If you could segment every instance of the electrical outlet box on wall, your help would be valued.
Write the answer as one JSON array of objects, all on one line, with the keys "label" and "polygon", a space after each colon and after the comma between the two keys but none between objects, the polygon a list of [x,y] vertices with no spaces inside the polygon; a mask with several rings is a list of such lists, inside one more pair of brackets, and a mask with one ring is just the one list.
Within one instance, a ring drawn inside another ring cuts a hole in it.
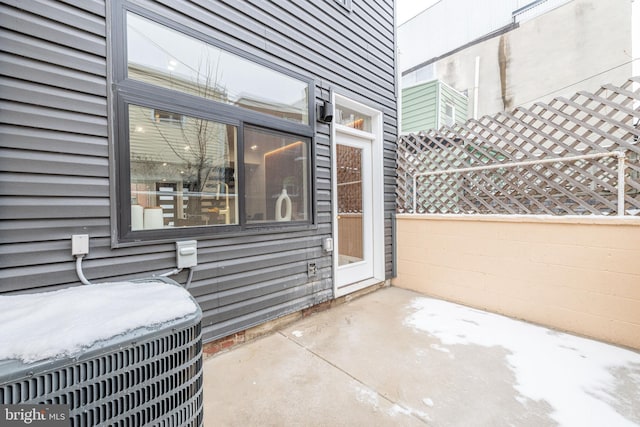
[{"label": "electrical outlet box on wall", "polygon": [[176,242],[176,261],[178,269],[188,268],[197,266],[197,241],[193,240],[188,241],[184,241]]}]

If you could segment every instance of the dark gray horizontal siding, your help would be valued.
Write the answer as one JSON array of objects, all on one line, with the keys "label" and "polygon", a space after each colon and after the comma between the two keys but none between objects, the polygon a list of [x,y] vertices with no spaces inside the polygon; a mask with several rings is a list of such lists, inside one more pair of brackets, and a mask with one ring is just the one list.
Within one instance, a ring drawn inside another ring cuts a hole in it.
[{"label": "dark gray horizontal siding", "polygon": [[14,103],[16,102],[0,102],[0,122],[29,127],[42,128],[51,130],[64,131],[72,127],[76,133],[97,136],[107,136],[107,122],[106,117],[93,116],[88,114],[74,113],[57,109],[51,109],[34,105]]},{"label": "dark gray horizontal siding", "polygon": [[[17,172],[39,174],[52,174],[81,176],[104,177],[108,177],[108,161],[106,158],[92,157],[70,154],[63,154],[15,149],[0,149],[0,170],[10,172]],[[43,193],[47,193],[47,189],[42,189]],[[0,118],[3,117],[0,113]]]},{"label": "dark gray horizontal siding", "polygon": [[[0,195],[0,292],[13,293],[78,285],[71,249],[71,234],[90,234],[90,253],[83,262],[85,275],[94,282],[123,280],[161,274],[175,267],[175,249],[173,241],[118,248],[111,248],[109,160],[105,2],[98,0],[38,0],[26,3],[20,0],[0,0]],[[315,102],[324,100],[332,89],[384,112],[385,212],[395,212],[395,151],[396,125],[393,13],[392,0],[357,0],[351,14],[332,1],[291,1],[135,0],[136,4],[243,51],[316,80]],[[305,230],[230,234],[198,238],[198,263],[190,290],[203,308],[204,340],[217,338],[332,298],[332,257],[321,250],[323,239],[332,235],[332,190],[330,125],[316,123],[315,170],[316,226]],[[387,277],[391,271],[391,227],[388,219],[385,223],[385,250]],[[307,263],[316,262],[318,275],[307,277]],[[188,272],[181,272],[174,278],[184,284]]]},{"label": "dark gray horizontal siding", "polygon": [[[104,137],[93,137],[85,135],[79,135],[62,131],[52,132],[45,129],[27,128],[14,125],[6,125],[0,124],[0,147],[21,149],[28,147],[31,152],[43,152],[69,154],[76,155],[77,160],[90,165],[82,174],[97,176],[107,176],[108,139]],[[66,157],[58,156],[58,163],[63,162],[78,163],[73,161],[74,157]],[[49,154],[42,159],[46,161],[56,157]],[[67,167],[67,174],[77,170],[77,168]],[[104,160],[91,159],[86,156],[106,158]],[[32,172],[37,173],[44,169],[38,168],[33,168]],[[19,160],[21,156],[13,155],[14,160]],[[29,160],[34,156],[29,154]],[[102,171],[100,165],[105,166]],[[22,172],[26,169],[17,169]]]},{"label": "dark gray horizontal siding", "polygon": [[[69,237],[74,234],[89,234],[92,238],[109,237],[111,233],[110,232],[109,220],[104,218],[94,218],[84,219],[80,222],[74,218],[68,218],[66,219],[49,219],[46,221],[35,221],[20,219],[15,219],[4,221],[0,221],[0,244],[5,244],[29,242],[43,242],[55,240],[64,240],[68,246],[71,251],[71,245]],[[22,259],[31,260],[30,251],[20,251],[18,253]],[[56,254],[50,253],[47,256],[52,259],[61,255],[56,252]],[[66,255],[71,252],[66,252],[65,257],[68,263]],[[75,276],[72,281],[78,281]],[[0,282],[0,291],[3,289]],[[33,264],[33,259],[28,264]]]},{"label": "dark gray horizontal siding", "polygon": [[[205,320],[205,326],[218,324],[230,320],[249,315],[262,310],[271,308],[275,305],[287,304],[294,300],[302,299],[306,300],[310,294],[314,293],[315,283],[305,283],[307,279],[301,279],[294,281],[287,277],[290,281],[287,288],[270,292],[269,282],[264,282],[260,285],[267,285],[262,288],[260,292],[253,296],[249,295],[238,295],[238,302],[225,304],[215,308],[209,308],[207,303],[203,303],[202,307],[206,317],[215,321],[209,323]],[[276,281],[276,286],[284,282],[280,279]],[[252,289],[258,291],[257,286]],[[330,285],[329,282],[324,285]]]},{"label": "dark gray horizontal siding", "polygon": [[103,18],[105,17],[105,5],[103,0],[61,0],[61,2],[67,4],[76,8],[79,10],[83,10]]},{"label": "dark gray horizontal siding", "polygon": [[[166,270],[165,266],[175,264],[175,251],[163,253],[155,253],[129,257],[98,259],[86,259],[83,263],[85,274],[90,281],[98,276],[100,282],[114,281],[113,278],[117,279],[126,275],[130,277],[150,277],[153,272]],[[20,289],[41,289],[49,285],[54,285],[63,283],[78,284],[74,262],[33,265],[24,267],[6,268],[0,272],[0,281],[5,291],[14,291]],[[70,249],[68,255],[72,259]]]},{"label": "dark gray horizontal siding", "polygon": [[[219,40],[288,68],[292,68],[303,73],[321,76],[331,73],[331,80],[340,87],[352,88],[354,84],[367,89],[368,98],[376,103],[395,110],[395,100],[387,96],[394,91],[393,74],[389,73],[386,79],[376,77],[374,81],[361,77],[370,73],[369,68],[361,59],[337,64],[347,66],[338,66],[328,69],[326,64],[336,64],[336,59],[331,55],[326,57],[314,54],[309,45],[300,44],[297,37],[302,37],[305,29],[314,26],[297,26],[291,21],[280,21],[283,28],[296,33],[294,38],[287,38],[283,45],[269,39],[274,36],[273,31],[266,31],[266,24],[247,17],[240,20],[228,20],[222,15],[217,15],[225,9],[219,5],[213,6],[214,2],[204,2],[212,5],[212,12],[194,4],[169,0],[162,0],[162,2],[139,1],[147,8],[200,31]],[[296,13],[293,17],[308,14],[307,10],[316,8],[313,1],[306,3],[306,10],[298,9],[295,2],[285,1],[287,10],[295,9]],[[320,23],[316,17],[314,23],[326,31],[330,31],[330,24]],[[189,19],[178,13],[184,10],[191,12],[195,18]],[[260,9],[269,7],[268,2],[259,2]],[[324,16],[328,13],[317,7],[319,16]],[[314,40],[314,45],[320,45],[325,39]],[[355,52],[353,58],[364,58]],[[375,44],[369,43],[370,49],[375,49]],[[393,47],[389,53],[393,56]]]},{"label": "dark gray horizontal siding", "polygon": [[33,82],[37,82],[54,87],[69,88],[79,92],[103,96],[106,97],[106,92],[105,79],[102,77],[68,68],[61,66],[49,64],[12,54],[0,53],[0,72],[4,75]]},{"label": "dark gray horizontal siding", "polygon": [[93,95],[81,94],[71,90],[52,87],[10,78],[4,78],[0,77],[0,92],[5,100],[20,102],[23,100],[28,99],[42,107],[52,108],[66,111],[83,113],[82,120],[88,115],[105,116],[107,109],[106,98]]},{"label": "dark gray horizontal siding", "polygon": [[[20,33],[29,34],[40,39],[54,41],[60,45],[73,47],[78,50],[106,57],[105,28],[105,23],[99,24],[96,32],[96,22],[89,19],[83,20],[81,16],[58,13],[54,16],[40,16],[13,7],[40,9],[42,4],[33,0],[29,1],[13,0],[14,7],[0,6],[0,11],[2,27]],[[55,21],[56,17],[65,18],[63,22]],[[45,4],[54,5],[58,2],[46,1]]]},{"label": "dark gray horizontal siding", "polygon": [[65,67],[78,71],[85,72],[94,75],[104,77],[106,76],[106,64],[105,59],[99,56],[79,52],[69,47],[61,46],[49,41],[40,39],[23,34],[15,33],[5,30],[0,30],[0,50],[14,55],[27,57],[39,61],[50,64],[64,64]]},{"label": "dark gray horizontal siding", "polygon": [[[249,314],[239,317],[235,317],[227,321],[211,324],[203,322],[203,336],[223,337],[232,333],[258,325],[264,322],[264,319],[270,319],[278,317],[282,315],[282,313],[293,312],[318,304],[331,299],[332,295],[332,290],[324,290],[313,294],[311,299],[307,296],[281,304],[257,311],[251,312]],[[306,286],[307,292],[312,291],[317,286]]]},{"label": "dark gray horizontal siding", "polygon": [[[20,173],[4,173],[0,172],[0,195],[5,196],[27,196],[42,197],[44,193],[49,196],[55,196],[66,197],[70,196],[79,197],[85,196],[88,193],[96,197],[106,198],[109,197],[109,181],[105,178],[94,178],[52,175],[41,174],[35,175]],[[42,188],[47,188],[45,193]]]},{"label": "dark gray horizontal siding", "polygon": [[[287,268],[282,268],[282,266],[270,266],[257,270],[250,270],[245,272],[217,277],[204,277],[204,273],[199,269],[193,276],[196,281],[190,289],[193,294],[197,296],[199,301],[210,301],[221,296],[220,292],[230,291],[251,293],[256,288],[266,281],[283,280],[289,280],[292,276],[304,283],[308,282],[307,273],[307,263],[303,261],[287,264]],[[330,266],[330,259],[327,258],[324,263],[319,263],[318,267],[325,265]],[[211,287],[216,287],[217,293],[211,293]],[[326,269],[330,277],[330,268]]]},{"label": "dark gray horizontal siding", "polygon": [[0,199],[0,219],[10,219],[17,218],[46,220],[49,218],[76,218],[79,220],[83,218],[109,217],[109,199],[91,198],[51,197],[21,197],[5,196]]},{"label": "dark gray horizontal siding", "polygon": [[[69,34],[73,28],[79,29],[84,33],[89,33],[98,36],[97,46],[101,44],[100,37],[105,37],[105,20],[98,16],[60,2],[54,2],[47,0],[32,0],[28,1],[20,0],[5,0],[6,4],[11,6],[20,8],[27,16],[27,21],[37,16],[42,17],[48,21],[48,26],[52,27],[59,24],[62,27],[60,31],[65,34]],[[55,24],[50,23],[55,20]]]}]

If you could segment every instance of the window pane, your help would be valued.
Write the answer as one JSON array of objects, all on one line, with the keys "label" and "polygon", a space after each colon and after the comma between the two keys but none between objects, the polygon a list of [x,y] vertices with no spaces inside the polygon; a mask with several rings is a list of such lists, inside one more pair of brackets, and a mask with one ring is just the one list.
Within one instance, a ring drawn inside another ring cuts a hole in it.
[{"label": "window pane", "polygon": [[310,140],[289,135],[246,127],[244,134],[244,144],[246,191],[246,207],[247,223],[254,223],[278,221],[305,221],[309,219],[309,184],[308,180],[309,164]]},{"label": "window pane", "polygon": [[127,13],[128,77],[171,89],[260,112],[299,123],[308,124],[308,84],[304,82],[235,55],[204,42],[131,13]]},{"label": "window pane", "polygon": [[362,149],[340,144],[336,144],[337,170],[337,186],[338,220],[339,250],[338,265],[340,266],[364,260],[363,209]]},{"label": "window pane", "polygon": [[233,126],[170,112],[133,105],[129,105],[130,177],[131,175],[131,230],[238,224],[237,190],[235,175],[237,144],[237,128]]},{"label": "window pane", "polygon": [[372,132],[371,117],[364,115],[346,107],[338,105],[336,108],[336,122],[341,125],[364,131],[368,132]]}]

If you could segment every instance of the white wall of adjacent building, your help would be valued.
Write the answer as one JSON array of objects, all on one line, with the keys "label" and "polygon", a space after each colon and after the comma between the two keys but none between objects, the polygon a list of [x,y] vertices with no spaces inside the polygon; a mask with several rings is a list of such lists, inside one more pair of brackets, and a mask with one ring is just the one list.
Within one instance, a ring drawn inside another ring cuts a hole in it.
[{"label": "white wall of adjacent building", "polygon": [[[470,106],[477,102],[478,116],[530,105],[537,100],[548,101],[557,96],[570,96],[580,90],[596,91],[604,83],[621,84],[631,76],[638,73],[638,29],[632,23],[640,21],[638,0],[552,0],[536,3],[535,7],[514,13],[531,2],[518,0],[479,2],[452,0],[443,0],[399,28],[398,35],[400,67],[403,72],[403,84],[408,85],[424,80],[437,78],[461,92],[468,94]],[[453,43],[468,42],[501,27],[515,21],[518,27],[502,34],[468,46],[423,67],[416,67],[422,57],[422,64],[456,48]],[[467,11],[457,11],[452,15],[444,15],[445,11],[454,5]],[[444,16],[460,16],[460,21],[454,23]],[[477,11],[475,3],[482,3],[483,9]],[[470,23],[486,19],[481,26]],[[477,75],[478,89],[474,90]]]}]

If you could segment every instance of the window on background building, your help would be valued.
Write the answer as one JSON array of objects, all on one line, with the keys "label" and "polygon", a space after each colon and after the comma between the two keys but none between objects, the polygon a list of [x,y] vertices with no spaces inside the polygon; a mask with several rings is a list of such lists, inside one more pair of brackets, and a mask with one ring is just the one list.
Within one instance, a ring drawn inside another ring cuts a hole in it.
[{"label": "window on background building", "polygon": [[352,9],[352,0],[335,0],[336,2],[349,11],[353,10]]},{"label": "window on background building", "polygon": [[311,159],[313,130],[310,105],[311,80],[292,76],[222,49],[215,41],[193,36],[188,30],[178,31],[179,27],[171,28],[135,13],[123,10],[121,25],[124,30],[126,49],[113,48],[119,68],[116,72],[116,117],[127,122],[126,126],[117,125],[118,181],[120,238],[127,240],[195,235],[217,229],[223,231],[265,225],[307,224],[311,222],[312,164]]},{"label": "window on background building", "polygon": [[441,124],[448,126],[453,126],[455,123],[455,107],[453,104],[447,103],[445,105],[443,117],[443,123]]}]

